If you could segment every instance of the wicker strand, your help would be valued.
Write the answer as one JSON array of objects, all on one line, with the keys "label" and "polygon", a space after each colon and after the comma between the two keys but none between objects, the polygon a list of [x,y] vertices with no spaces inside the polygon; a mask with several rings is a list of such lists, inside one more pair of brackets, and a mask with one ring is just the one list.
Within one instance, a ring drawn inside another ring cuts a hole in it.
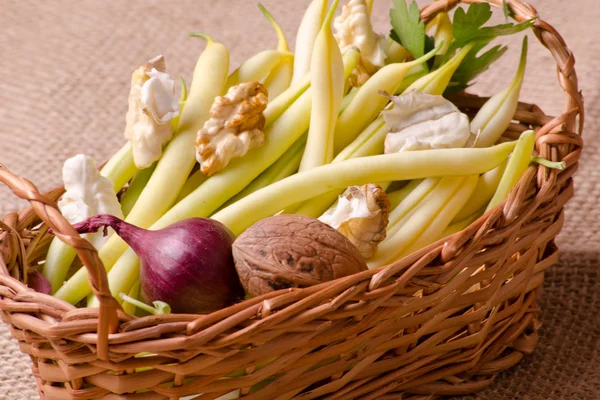
[{"label": "wicker strand", "polygon": [[55,233],[61,240],[73,247],[89,272],[91,286],[95,295],[100,299],[100,311],[98,321],[97,349],[99,358],[108,361],[108,334],[116,331],[118,322],[116,310],[121,308],[117,301],[110,294],[106,272],[98,256],[96,249],[86,240],[81,238],[75,230],[66,220],[58,210],[54,201],[42,195],[31,182],[23,178],[19,178],[13,174],[4,166],[0,164],[0,181],[11,188],[18,197],[30,201],[36,213]]}]

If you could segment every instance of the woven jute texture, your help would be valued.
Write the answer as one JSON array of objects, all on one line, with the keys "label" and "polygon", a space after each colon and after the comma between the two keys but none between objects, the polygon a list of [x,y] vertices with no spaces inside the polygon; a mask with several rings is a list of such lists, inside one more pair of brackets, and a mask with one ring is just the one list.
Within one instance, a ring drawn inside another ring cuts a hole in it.
[{"label": "woven jute texture", "polygon": [[[199,41],[185,37],[190,30],[208,32],[229,46],[234,66],[255,52],[275,45],[273,34],[251,0],[137,1],[66,1],[38,2],[0,0],[0,72],[0,161],[16,173],[32,180],[44,190],[59,185],[62,162],[68,157],[83,151],[99,160],[107,159],[122,144],[129,78],[132,69],[158,54],[165,54],[169,73],[189,77],[201,46]],[[544,324],[540,332],[540,342],[534,354],[525,358],[518,366],[501,375],[494,385],[476,397],[482,399],[597,399],[600,388],[600,310],[598,271],[600,265],[600,149],[598,131],[600,124],[600,74],[597,70],[600,28],[596,24],[600,14],[594,0],[531,0],[544,19],[555,26],[577,57],[576,67],[586,102],[585,150],[576,181],[576,195],[567,206],[566,222],[558,241],[562,254],[560,263],[547,272],[541,303]],[[532,40],[522,101],[538,104],[547,114],[558,114],[562,105],[562,93],[556,81],[555,65],[547,50]],[[20,353],[4,325],[0,325],[0,399],[34,399],[38,395],[30,371],[30,360]],[[473,92],[492,95],[506,84],[516,69],[519,38],[514,38],[511,49],[491,71],[480,79]],[[291,39],[308,0],[264,0],[265,4],[283,25]],[[375,5],[374,18],[380,31],[388,31],[387,11],[392,1],[380,0]],[[0,186],[0,214],[26,206]]]}]

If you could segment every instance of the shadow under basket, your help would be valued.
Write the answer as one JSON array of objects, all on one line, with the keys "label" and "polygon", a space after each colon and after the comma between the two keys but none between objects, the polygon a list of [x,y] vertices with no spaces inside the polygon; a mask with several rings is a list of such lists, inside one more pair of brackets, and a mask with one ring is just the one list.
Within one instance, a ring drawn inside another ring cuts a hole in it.
[{"label": "shadow under basket", "polygon": [[[427,398],[476,392],[491,384],[496,374],[513,366],[535,349],[540,328],[538,298],[546,270],[558,260],[554,239],[563,225],[563,206],[573,194],[573,178],[582,147],[583,103],[578,89],[573,56],[558,33],[539,18],[532,29],[540,42],[549,49],[557,64],[558,80],[565,93],[564,113],[558,117],[547,117],[536,105],[520,104],[505,138],[513,139],[526,129],[536,129],[536,154],[549,160],[566,162],[567,169],[559,171],[531,165],[507,200],[463,230],[387,266],[304,289],[285,289],[245,301],[208,315],[162,315],[138,318],[125,314],[110,293],[105,271],[94,248],[79,236],[56,209],[55,202],[62,193],[60,189],[41,195],[32,183],[0,167],[0,181],[8,185],[18,197],[31,201],[31,209],[7,215],[0,224],[0,312],[23,352],[30,355],[40,397],[47,400],[80,399],[175,399],[199,393],[198,399],[214,399],[234,391],[246,399],[372,399]],[[53,297],[33,291],[19,280],[28,267],[44,259],[51,237],[48,226],[64,241],[72,245],[89,273],[91,284],[102,305],[98,308],[77,308]],[[422,10],[422,19],[427,21],[461,2],[457,0],[440,0]],[[469,115],[482,106],[486,99],[464,94],[452,100]],[[508,2],[518,22],[538,16],[534,8],[517,0]],[[501,7],[501,0],[489,2]]]}]

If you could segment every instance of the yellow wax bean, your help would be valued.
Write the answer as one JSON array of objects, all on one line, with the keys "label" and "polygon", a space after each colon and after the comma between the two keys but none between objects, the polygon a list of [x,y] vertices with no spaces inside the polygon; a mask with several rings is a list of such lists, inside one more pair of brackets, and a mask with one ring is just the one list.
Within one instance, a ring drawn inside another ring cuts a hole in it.
[{"label": "yellow wax bean", "polygon": [[266,170],[254,180],[239,193],[222,206],[225,207],[234,203],[250,194],[271,184],[287,177],[297,172],[299,168],[306,143],[306,136],[302,136],[281,157]]},{"label": "yellow wax bean", "polygon": [[[380,115],[355,139],[334,158],[333,163],[356,157],[363,157],[369,155],[381,154],[384,150],[384,141],[389,130],[381,115]],[[417,80],[410,86],[410,90],[419,90],[425,93],[433,94],[446,89],[440,85],[447,85],[451,76],[454,72],[468,51],[463,49],[461,53],[455,55],[451,61],[447,63],[439,69],[432,72]],[[339,194],[334,191],[328,193],[307,203],[299,205],[294,211],[294,213],[314,217],[318,217],[333,204]],[[447,81],[444,77],[448,77]]]},{"label": "yellow wax bean", "polygon": [[416,66],[423,64],[429,59],[434,56],[439,49],[438,47],[417,60],[403,63],[388,64],[375,73],[364,85],[359,88],[356,95],[340,116],[335,127],[335,151],[338,153],[351,143],[356,137],[385,107],[389,103],[389,99],[381,95],[381,90],[391,94],[395,93],[410,70]]},{"label": "yellow wax bean", "polygon": [[[387,228],[388,236],[394,235],[403,225],[405,217],[417,208],[430,193],[439,186],[440,178],[426,178],[406,197],[407,198],[391,211],[389,217],[389,222]],[[435,192],[435,196],[439,196],[440,188],[437,188],[437,192]],[[452,184],[452,180],[448,183]]]},{"label": "yellow wax bean", "polygon": [[121,207],[125,216],[127,216],[137,201],[155,169],[156,163],[151,166],[140,171],[134,176],[121,201]]},{"label": "yellow wax bean", "polygon": [[478,179],[477,187],[469,200],[454,218],[452,223],[456,223],[464,220],[471,216],[486,206],[492,198],[499,185],[502,176],[506,168],[508,160],[496,168],[481,175]]},{"label": "yellow wax bean", "polygon": [[[133,286],[129,292],[128,295],[130,298],[137,299],[139,298],[140,290],[140,284],[139,279]],[[134,304],[127,302],[123,302],[122,304],[124,312],[130,315],[134,315],[135,316],[136,311],[136,307]],[[115,297],[119,300],[122,299],[119,297]]]},{"label": "yellow wax bean", "polygon": [[277,50],[264,50],[251,57],[247,60],[227,78],[224,88],[225,92],[229,88],[244,82],[262,81],[266,78],[273,68],[277,66],[281,62],[282,58],[291,56],[290,52],[287,54]]},{"label": "yellow wax bean", "polygon": [[365,2],[367,6],[367,11],[369,15],[371,15],[373,6],[374,0],[365,0]]},{"label": "yellow wax bean", "polygon": [[298,82],[306,76],[310,70],[312,55],[315,42],[326,16],[328,0],[313,0],[309,5],[306,10],[297,32],[295,48],[294,70],[292,83]]},{"label": "yellow wax bean", "polygon": [[496,143],[508,127],[514,116],[518,105],[520,90],[522,85],[526,63],[527,49],[527,37],[524,36],[521,54],[519,68],[511,84],[503,90],[490,98],[477,113],[471,122],[471,132],[477,135],[474,146],[477,147],[487,147]]},{"label": "yellow wax bean", "polygon": [[[335,157],[332,163],[336,163],[354,158],[377,155],[383,153],[384,140],[389,130],[385,124],[382,117],[379,117],[369,125],[354,142]],[[317,218],[330,207],[336,200],[341,191],[331,191],[321,196],[314,198],[298,206],[293,213]],[[286,211],[291,214],[291,209]]]},{"label": "yellow wax bean", "polygon": [[481,210],[466,218],[460,221],[453,223],[446,228],[438,238],[441,239],[449,236],[464,229],[480,217],[483,213],[484,209]]},{"label": "yellow wax bean", "polygon": [[403,187],[388,194],[388,198],[390,203],[390,210],[395,209],[400,203],[406,199],[411,192],[417,188],[419,184],[424,180],[421,179],[417,179],[411,181]]},{"label": "yellow wax bean", "polygon": [[[432,221],[441,211],[444,206],[456,193],[465,179],[461,175],[440,180],[439,184],[429,197],[427,198],[404,224],[402,228],[393,233],[388,233],[387,237],[379,246],[378,251],[374,257],[368,261],[368,268],[374,268],[386,265],[395,260],[409,248],[425,231],[430,225]],[[413,152],[407,152],[399,154],[409,154]]]},{"label": "yellow wax bean", "polygon": [[400,257],[410,254],[438,240],[443,232],[449,225],[452,219],[465,204],[476,188],[478,177],[477,175],[466,176],[459,188],[447,202],[437,215],[431,222],[427,228],[413,244],[408,247],[404,252],[400,253]]},{"label": "yellow wax bean", "polygon": [[452,76],[470,50],[474,47],[474,43],[470,43],[464,47],[447,62],[438,69],[424,76],[416,81],[407,88],[406,92],[413,90],[417,90],[434,95],[442,95],[447,87]]},{"label": "yellow wax bean", "polygon": [[[311,85],[310,80],[310,76],[308,74],[298,81],[291,84],[291,86],[275,99],[269,102],[268,106],[263,113],[266,120],[265,129],[269,126],[283,114]],[[357,65],[359,58],[359,52],[354,49],[350,49],[342,55],[344,66],[344,76],[347,77]]]},{"label": "yellow wax bean", "polygon": [[201,170],[197,170],[188,178],[179,194],[179,195],[176,201],[176,204],[186,197],[191,193],[197,189],[202,183],[206,181],[207,177],[203,174]]},{"label": "yellow wax bean", "polygon": [[[211,176],[195,190],[173,207],[149,228],[151,229],[161,229],[173,223],[187,218],[198,217],[207,217],[228,200],[246,187],[253,180],[271,165],[305,133],[309,125],[311,104],[312,100],[310,91],[304,91],[288,109],[284,108],[281,115],[266,124],[265,135],[268,139],[263,146],[251,150],[244,157],[233,160],[226,168]],[[120,257],[108,274],[111,293],[127,292],[139,274],[139,260],[133,251],[128,251]],[[354,67],[345,62],[356,62],[357,55],[355,51],[344,54],[344,80],[350,74]],[[297,91],[298,87],[291,86],[292,91]],[[285,97],[283,93],[276,101]]]},{"label": "yellow wax bean", "polygon": [[447,13],[442,12],[438,14],[436,18],[437,22],[436,30],[434,36],[434,42],[436,46],[441,44],[441,49],[435,57],[434,64],[434,68],[439,66],[450,47],[453,39],[452,28],[452,23]]},{"label": "yellow wax bean", "polygon": [[309,130],[306,148],[300,166],[300,172],[331,162],[334,155],[334,131],[344,93],[344,76],[343,71],[344,67],[341,52],[331,30],[331,24],[333,16],[339,1],[335,0],[316,39],[312,58],[310,74],[311,78],[312,104]]},{"label": "yellow wax bean", "polygon": [[255,222],[291,205],[323,194],[335,189],[341,189],[353,185],[359,185],[372,182],[382,182],[423,178],[429,176],[455,176],[463,174],[466,169],[477,174],[482,173],[494,168],[502,162],[514,148],[514,143],[509,142],[486,149],[438,149],[380,155],[349,160],[338,163],[325,165],[293,175],[258,191],[213,215],[212,218],[218,220],[227,226],[237,235]]},{"label": "yellow wax bean", "polygon": [[274,99],[290,87],[293,71],[293,60],[294,58],[291,54],[290,56],[282,58],[280,64],[275,67],[267,77],[263,83],[267,89],[270,99]]},{"label": "yellow wax bean", "polygon": [[290,52],[288,43],[284,33],[281,27],[274,18],[263,5],[259,3],[258,7],[274,29],[278,39],[278,43],[277,50],[281,52],[289,53],[289,56],[282,58],[279,64],[273,68],[263,82],[268,91],[269,99],[273,100],[286,90],[290,86],[293,74],[294,55]]},{"label": "yellow wax bean", "polygon": [[188,93],[187,86],[183,77],[180,76],[180,86],[181,90],[179,102],[180,111],[179,115],[171,120],[172,128],[173,126],[173,131],[176,132],[178,128],[179,122],[181,115],[181,113],[185,105],[185,101],[187,100]]},{"label": "yellow wax bean", "polygon": [[514,151],[511,155],[506,168],[495,193],[487,207],[486,212],[490,210],[507,198],[510,192],[524,173],[530,164],[535,144],[535,132],[531,130],[521,134]]},{"label": "yellow wax bean", "polygon": [[[126,219],[127,222],[146,229],[162,216],[173,204],[196,162],[194,147],[197,132],[208,118],[209,110],[215,97],[222,93],[229,64],[229,54],[225,46],[212,40],[209,36],[201,34],[192,34],[207,39],[207,46],[200,56],[196,65],[188,99],[180,119],[178,132],[166,147],[148,183]],[[74,304],[84,298],[90,291],[86,269],[82,268],[56,293],[57,297]],[[110,270],[117,259],[128,247],[126,243],[114,234],[99,251],[99,255],[106,269]]]},{"label": "yellow wax bean", "polygon": [[110,179],[113,181],[113,187],[116,192],[120,191],[131,178],[139,171],[136,167],[133,160],[133,155],[131,142],[128,141],[102,168],[101,175]]}]

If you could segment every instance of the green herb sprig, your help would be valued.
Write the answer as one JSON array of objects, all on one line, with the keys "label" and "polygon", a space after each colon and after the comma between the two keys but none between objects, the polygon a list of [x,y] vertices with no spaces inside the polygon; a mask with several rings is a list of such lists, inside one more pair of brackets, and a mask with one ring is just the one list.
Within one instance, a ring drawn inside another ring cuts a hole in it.
[{"label": "green herb sprig", "polygon": [[414,0],[408,8],[405,0],[394,0],[394,6],[390,11],[390,17],[392,28],[390,35],[392,39],[400,44],[416,59],[421,57],[435,47],[433,38],[425,33],[425,24],[421,20],[419,7]]}]

